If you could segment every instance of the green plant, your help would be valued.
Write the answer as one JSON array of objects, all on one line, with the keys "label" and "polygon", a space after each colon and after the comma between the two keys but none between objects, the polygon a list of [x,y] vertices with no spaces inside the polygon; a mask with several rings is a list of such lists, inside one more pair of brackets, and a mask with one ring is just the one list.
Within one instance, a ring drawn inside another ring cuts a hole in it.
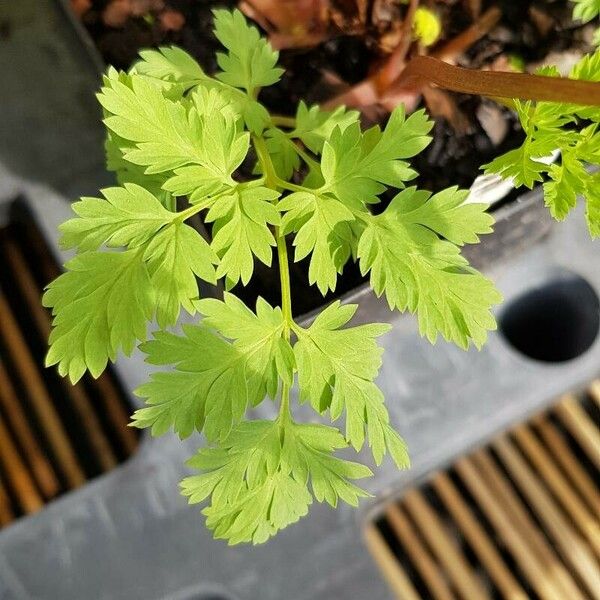
[{"label": "green plant", "polygon": [[[598,165],[600,158],[600,108],[563,103],[522,101],[516,100],[514,105],[526,136],[521,146],[502,155],[483,167],[489,173],[497,173],[506,178],[510,177],[517,187],[524,186],[530,189],[536,184],[543,182],[545,203],[555,220],[563,220],[575,206],[578,198],[584,198],[586,205],[586,218],[591,237],[600,236],[600,176],[596,170],[587,169],[585,164]],[[570,78],[592,81],[600,81],[600,51],[586,56],[571,70]],[[558,71],[551,66],[540,71],[544,76],[559,77]],[[559,152],[556,161],[546,160],[553,152]]]},{"label": "green plant", "polygon": [[[432,124],[422,110],[407,117],[399,106],[384,128],[360,129],[358,113],[341,108],[328,112],[300,103],[295,118],[270,115],[257,99],[260,88],[275,83],[281,76],[276,54],[239,12],[215,11],[216,35],[227,51],[218,55],[219,73],[210,78],[188,54],[176,48],[145,51],[129,74],[109,69],[98,97],[106,116],[108,166],[116,172],[120,186],[102,190],[103,198],[84,198],[73,205],[76,216],[61,226],[63,247],[78,251],[63,274],[48,287],[43,302],[55,313],[47,362],[76,382],[86,370],[96,377],[119,352],[130,354],[139,341],[149,363],[171,369],[158,371],[136,391],[148,404],[134,414],[133,425],[160,435],[171,429],[183,438],[201,430],[209,442],[188,463],[201,473],[183,479],[182,490],[192,504],[211,499],[204,512],[215,536],[233,543],[262,542],[306,514],[313,499],[334,506],[341,500],[353,505],[369,494],[353,482],[372,475],[367,466],[335,456],[337,449],[369,447],[377,465],[388,452],[400,469],[409,465],[405,443],[390,425],[382,394],[375,382],[383,355],[377,339],[390,328],[384,324],[348,325],[358,307],[333,301],[306,327],[293,319],[286,238],[293,240],[295,261],[309,257],[308,281],[324,294],[333,289],[347,261],[356,260],[377,296],[385,295],[390,308],[416,313],[421,333],[434,343],[439,335],[465,349],[471,344],[480,347],[496,323],[489,309],[502,299],[492,283],[470,266],[459,250],[492,230],[493,219],[482,204],[465,203],[467,192],[454,187],[433,195],[405,185],[417,176],[407,161],[428,146]],[[256,259],[271,267],[275,250],[281,283],[281,306],[274,307],[259,298],[254,311],[228,291],[222,300],[199,297],[198,278],[212,285],[221,278],[228,290],[251,281]],[[297,385],[299,400],[333,421],[344,418],[346,429],[294,421],[289,393]],[[248,420],[245,413],[268,398],[280,401],[275,420]],[[177,323],[181,309],[203,317],[177,334],[165,330]],[[187,221],[198,214],[212,231],[208,242]],[[384,210],[373,211],[387,187],[401,190]],[[147,342],[148,322],[156,322],[159,328]],[[178,211],[177,198],[187,198],[187,206]],[[254,161],[254,176],[248,175],[248,162]]]}]

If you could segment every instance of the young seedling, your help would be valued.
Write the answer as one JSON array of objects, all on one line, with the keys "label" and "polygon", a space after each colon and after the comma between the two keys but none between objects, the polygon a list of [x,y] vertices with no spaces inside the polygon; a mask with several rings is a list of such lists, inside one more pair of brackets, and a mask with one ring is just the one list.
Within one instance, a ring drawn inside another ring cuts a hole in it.
[{"label": "young seedling", "polygon": [[[357,113],[339,108],[330,113],[300,102],[295,119],[270,115],[257,99],[259,90],[279,80],[278,55],[238,11],[216,10],[215,33],[227,51],[218,55],[219,72],[212,78],[186,53],[176,48],[144,51],[129,74],[109,69],[98,97],[105,112],[108,163],[121,185],[102,190],[103,198],[84,198],[72,205],[76,216],[61,226],[63,248],[77,250],[65,273],[48,286],[43,303],[54,311],[54,324],[47,361],[76,382],[87,369],[95,377],[121,352],[129,355],[139,341],[149,363],[163,367],[136,391],[148,404],[133,415],[133,425],[160,435],[172,429],[182,438],[201,431],[209,442],[188,463],[200,473],[183,479],[182,490],[192,504],[206,501],[207,526],[230,543],[262,542],[306,514],[312,501],[355,504],[368,493],[353,483],[372,474],[367,466],[335,456],[338,450],[368,446],[378,466],[387,452],[401,469],[410,463],[404,442],[391,425],[381,391],[375,383],[383,355],[377,339],[390,329],[385,323],[349,325],[358,306],[334,301],[307,326],[293,317],[287,239],[292,241],[295,262],[309,257],[308,280],[324,294],[334,289],[347,261],[356,260],[376,295],[385,297],[390,308],[417,314],[420,332],[433,343],[439,335],[463,348],[480,347],[496,324],[490,309],[502,299],[491,281],[470,267],[460,248],[492,230],[493,219],[483,204],[465,203],[467,192],[454,187],[433,195],[408,185],[417,175],[407,161],[428,146],[432,124],[422,110],[407,117],[402,107],[395,109],[384,129],[361,130]],[[260,298],[252,309],[228,291],[223,299],[199,298],[198,279],[213,284],[222,279],[227,290],[250,283],[257,260],[270,267],[276,251],[281,287],[281,306],[272,306]],[[334,422],[344,419],[344,432],[330,425],[298,422],[292,416],[292,396]],[[594,128],[568,137],[577,161],[590,157]],[[275,419],[249,420],[245,414],[269,397],[279,405]],[[536,144],[544,121],[539,121],[530,146],[542,155],[555,148],[554,141]],[[182,308],[199,319],[176,333],[167,330],[177,323]],[[211,229],[208,242],[187,221],[198,214]],[[375,210],[387,188],[400,190],[386,208]],[[555,127],[589,115],[573,109]],[[159,329],[147,340],[148,323],[156,323]],[[178,211],[176,198],[188,198],[187,207]],[[522,115],[529,116],[535,108],[519,104]],[[249,176],[248,161],[255,161],[254,176]]]}]

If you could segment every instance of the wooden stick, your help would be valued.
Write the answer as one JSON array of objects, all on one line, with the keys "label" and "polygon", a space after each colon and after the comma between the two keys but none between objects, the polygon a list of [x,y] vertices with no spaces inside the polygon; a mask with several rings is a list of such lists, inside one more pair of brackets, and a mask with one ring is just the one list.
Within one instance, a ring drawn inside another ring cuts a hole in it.
[{"label": "wooden stick", "polygon": [[43,500],[36,489],[32,479],[13,442],[11,436],[2,419],[0,417],[0,461],[1,461],[8,480],[18,500],[21,509],[26,513],[31,513],[40,509],[44,504]]},{"label": "wooden stick", "polygon": [[433,478],[432,483],[433,487],[444,503],[449,512],[460,527],[463,534],[477,554],[479,559],[506,600],[528,600],[528,596],[514,577],[490,540],[486,532],[474,516],[447,474],[443,472]]},{"label": "wooden stick", "polygon": [[591,597],[600,600],[600,574],[594,557],[587,546],[570,525],[552,498],[509,440],[503,436],[495,441],[493,446],[498,453],[511,476],[536,513],[561,553],[565,562],[569,564],[573,570],[585,584]]},{"label": "wooden stick", "polygon": [[41,449],[30,426],[22,406],[18,400],[14,389],[6,372],[4,365],[0,362],[0,405],[6,417],[7,421],[22,449],[25,459],[31,470],[37,485],[46,499],[52,498],[59,492],[60,486],[52,466]]},{"label": "wooden stick", "polygon": [[0,527],[8,524],[14,520],[14,515],[10,500],[6,491],[3,483],[0,478]]},{"label": "wooden stick", "polygon": [[556,406],[556,413],[564,425],[578,442],[585,451],[594,464],[600,469],[600,432],[584,410],[573,396],[568,395]]},{"label": "wooden stick", "polygon": [[410,522],[397,504],[390,504],[386,511],[386,518],[406,551],[415,567],[428,587],[432,599],[439,600],[454,600],[455,596],[450,589],[439,567],[434,561]]},{"label": "wooden stick", "polygon": [[364,535],[365,541],[372,555],[375,559],[389,585],[399,600],[422,600],[404,570],[391,551],[388,545],[379,532],[375,525],[369,525],[364,531]]},{"label": "wooden stick", "polygon": [[587,539],[597,555],[600,559],[600,521],[590,512],[571,486],[569,482],[552,460],[547,451],[528,427],[521,426],[512,431],[520,446],[543,479],[549,488],[561,503],[567,513]]},{"label": "wooden stick", "polygon": [[586,500],[588,508],[595,514],[597,520],[600,520],[600,493],[591,478],[574,455],[571,449],[561,434],[553,424],[544,417],[538,417],[533,420],[534,425],[542,437],[547,447],[552,454],[554,458],[562,467],[564,472],[582,497]]},{"label": "wooden stick", "polygon": [[19,329],[9,306],[0,289],[0,333],[6,341],[6,345],[13,356],[16,369],[19,373],[20,379],[27,390],[30,399],[39,419],[40,424],[46,434],[50,445],[57,458],[60,467],[70,487],[76,487],[83,484],[85,480],[85,476],[78,463],[73,449],[43,382],[28,348]]},{"label": "wooden stick", "polygon": [[551,578],[556,584],[556,588],[560,591],[562,598],[583,600],[583,596],[569,573],[539,529],[529,516],[526,508],[504,476],[486,451],[481,450],[472,455],[480,472],[508,511],[511,519],[527,538],[531,551],[536,553],[546,572],[546,576]]},{"label": "wooden stick", "polygon": [[453,62],[461,55],[475,44],[479,40],[490,32],[500,20],[502,16],[502,11],[496,6],[492,6],[484,13],[477,18],[474,23],[451,40],[446,43],[439,49],[431,54],[434,58],[448,62]]},{"label": "wooden stick", "polygon": [[[103,471],[108,471],[115,467],[118,462],[104,433],[100,422],[82,385],[78,383],[72,386],[66,378],[60,377],[61,384],[77,413],[85,430],[96,457]],[[3,244],[6,257],[13,270],[20,290],[28,305],[29,311],[33,317],[43,337],[47,340],[51,330],[51,319],[49,313],[41,306],[40,292],[18,247],[9,239],[5,239]]]},{"label": "wooden stick", "polygon": [[564,600],[564,595],[561,588],[557,584],[554,577],[550,577],[552,565],[544,564],[533,550],[531,546],[531,540],[518,524],[507,506],[489,485],[484,481],[479,470],[471,458],[463,458],[456,462],[455,467],[461,478],[493,526],[496,532],[516,559],[532,587],[543,600]]},{"label": "wooden stick", "polygon": [[413,489],[404,496],[402,502],[417,525],[437,558],[444,566],[452,582],[465,600],[479,600],[490,597],[475,576],[466,560],[457,548],[451,541],[438,518],[419,491]]}]

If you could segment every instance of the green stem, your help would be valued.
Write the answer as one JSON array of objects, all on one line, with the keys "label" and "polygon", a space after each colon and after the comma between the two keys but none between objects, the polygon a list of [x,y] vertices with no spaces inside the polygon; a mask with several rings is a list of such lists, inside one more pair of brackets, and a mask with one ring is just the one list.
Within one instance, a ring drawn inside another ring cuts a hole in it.
[{"label": "green stem", "polygon": [[296,126],[296,119],[293,117],[284,116],[280,115],[271,115],[271,120],[273,125],[288,128],[293,130]]},{"label": "green stem", "polygon": [[295,143],[295,150],[298,154],[311,170],[320,170],[320,163],[313,158],[297,143]]},{"label": "green stem", "polygon": [[[281,306],[283,317],[283,336],[289,343],[291,336],[291,332],[294,325],[292,311],[291,290],[289,266],[289,261],[285,236],[277,226],[275,232],[277,248],[281,291]],[[253,136],[253,142],[265,179],[265,186],[275,189],[282,188],[288,188],[293,185],[283,181],[277,175],[263,137]],[[290,417],[289,397],[290,393],[289,385],[284,381],[282,385],[281,402],[279,416],[280,423],[284,424]]]},{"label": "green stem", "polygon": [[[174,222],[182,222],[204,209],[208,206],[206,202],[201,203],[196,205],[191,206],[185,210],[179,213],[175,213],[173,219]],[[210,199],[212,203],[217,200],[223,196],[231,193],[231,188],[221,192]]]}]

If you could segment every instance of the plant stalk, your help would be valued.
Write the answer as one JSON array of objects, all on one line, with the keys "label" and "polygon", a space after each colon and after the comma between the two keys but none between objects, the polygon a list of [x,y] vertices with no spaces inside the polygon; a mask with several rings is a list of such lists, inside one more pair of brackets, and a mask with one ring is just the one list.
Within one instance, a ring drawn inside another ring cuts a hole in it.
[{"label": "plant stalk", "polygon": [[[277,226],[275,231],[280,279],[281,295],[281,307],[283,318],[283,334],[286,341],[290,341],[293,323],[289,261],[285,236]],[[267,149],[264,138],[257,136],[253,136],[254,145],[265,179],[265,185],[273,189],[282,188],[284,183],[277,175]],[[279,418],[282,425],[290,416],[289,397],[290,393],[289,384],[282,382],[281,402],[279,414]]]}]

